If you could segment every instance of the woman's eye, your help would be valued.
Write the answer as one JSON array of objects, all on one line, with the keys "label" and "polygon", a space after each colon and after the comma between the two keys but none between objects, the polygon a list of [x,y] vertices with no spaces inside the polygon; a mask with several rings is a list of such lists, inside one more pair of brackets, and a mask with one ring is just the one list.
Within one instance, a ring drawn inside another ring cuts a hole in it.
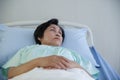
[{"label": "woman's eye", "polygon": [[56,31],[54,29],[50,29],[50,31]]},{"label": "woman's eye", "polygon": [[60,32],[58,33],[62,35],[62,32]]}]

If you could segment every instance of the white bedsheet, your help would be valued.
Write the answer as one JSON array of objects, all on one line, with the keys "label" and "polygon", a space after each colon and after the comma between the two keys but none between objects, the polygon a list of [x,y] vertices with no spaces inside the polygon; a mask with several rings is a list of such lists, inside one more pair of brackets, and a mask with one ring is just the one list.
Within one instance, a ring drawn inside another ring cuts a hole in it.
[{"label": "white bedsheet", "polygon": [[78,68],[64,70],[56,69],[51,69],[51,70],[40,68],[36,68],[30,71],[15,77],[11,79],[8,80],[95,80],[89,76],[86,72],[81,69],[76,69]]}]

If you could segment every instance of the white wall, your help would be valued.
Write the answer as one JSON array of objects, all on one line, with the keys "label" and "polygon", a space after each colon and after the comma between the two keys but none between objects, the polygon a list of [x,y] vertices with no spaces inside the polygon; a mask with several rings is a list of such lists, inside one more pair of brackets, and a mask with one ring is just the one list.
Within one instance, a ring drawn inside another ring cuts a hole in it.
[{"label": "white wall", "polygon": [[98,51],[104,58],[108,62],[112,65],[112,67],[116,69],[116,71],[120,73],[120,35],[119,37],[120,31],[120,22],[120,0],[0,0],[0,23],[4,23],[14,21],[33,20],[47,20],[53,18],[57,18],[61,20],[67,21],[71,21],[80,23],[88,25],[92,30],[93,31],[95,46]]}]

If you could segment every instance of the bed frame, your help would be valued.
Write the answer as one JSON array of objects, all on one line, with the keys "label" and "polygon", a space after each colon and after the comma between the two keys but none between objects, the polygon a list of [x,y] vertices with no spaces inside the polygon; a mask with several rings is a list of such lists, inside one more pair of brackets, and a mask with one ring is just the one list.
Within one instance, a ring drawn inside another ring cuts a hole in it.
[{"label": "bed frame", "polygon": [[[96,80],[120,80],[120,78],[119,74],[117,74],[115,70],[101,57],[103,56],[100,56],[100,55],[96,50],[94,47],[93,35],[91,29],[87,26],[82,24],[70,22],[60,21],[59,25],[63,27],[67,27],[67,29],[69,25],[69,28],[87,28],[88,29],[88,33],[87,38],[90,49],[95,59],[100,66],[96,68],[98,68],[100,72],[100,74],[99,79]],[[10,27],[21,27],[34,28],[40,24],[46,21],[21,21],[17,22],[19,21],[15,22],[5,23],[3,24],[6,25]]]}]

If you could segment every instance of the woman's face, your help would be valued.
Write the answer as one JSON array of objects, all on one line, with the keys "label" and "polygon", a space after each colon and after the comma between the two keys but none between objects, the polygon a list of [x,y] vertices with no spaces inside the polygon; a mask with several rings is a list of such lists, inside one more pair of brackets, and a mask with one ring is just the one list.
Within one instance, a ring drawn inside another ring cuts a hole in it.
[{"label": "woman's face", "polygon": [[49,45],[56,46],[60,46],[62,43],[63,37],[62,36],[62,32],[60,28],[61,27],[56,26],[58,25],[52,24],[44,31],[44,34],[42,38],[39,38],[37,39],[41,41],[41,44]]}]

